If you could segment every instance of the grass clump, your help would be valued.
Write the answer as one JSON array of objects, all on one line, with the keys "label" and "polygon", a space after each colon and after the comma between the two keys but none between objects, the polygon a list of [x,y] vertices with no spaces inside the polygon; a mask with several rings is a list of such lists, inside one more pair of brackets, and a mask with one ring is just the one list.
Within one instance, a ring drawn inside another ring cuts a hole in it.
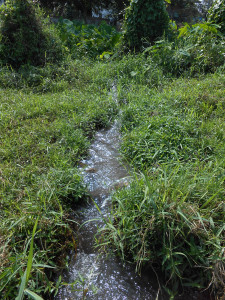
[{"label": "grass clump", "polygon": [[83,63],[77,60],[75,61],[68,57],[56,66],[56,64],[48,63],[43,67],[34,66],[26,64],[22,66],[16,70],[11,67],[7,66],[3,66],[0,70],[0,87],[5,89],[9,89],[32,90],[34,93],[61,92],[67,89],[77,88],[80,87],[90,80],[90,76],[83,70],[83,65],[87,63],[83,61]]},{"label": "grass clump", "polygon": [[168,160],[173,161],[189,161],[192,159],[197,159],[207,152],[211,154],[212,150],[208,145],[208,141],[201,138],[201,132],[192,130],[190,129],[199,125],[192,120],[180,121],[178,117],[162,116],[158,117],[152,117],[149,123],[141,126],[129,133],[127,133],[123,140],[122,151],[131,161],[137,165],[150,166],[155,163],[160,164]]},{"label": "grass clump", "polygon": [[[189,165],[185,168],[181,165],[165,165],[152,171],[151,173],[142,173],[131,183],[129,188],[118,192],[112,197],[115,210],[112,231],[112,223],[108,228],[108,239],[114,243],[122,257],[129,255],[136,263],[139,271],[142,265],[149,265],[161,269],[165,276],[166,285],[176,293],[180,284],[184,287],[189,286],[201,288],[205,287],[210,283],[215,288],[224,289],[223,271],[224,257],[224,205],[221,201],[224,197],[224,171],[218,166],[206,167],[198,163]],[[198,272],[193,272],[194,268],[198,268]]]}]

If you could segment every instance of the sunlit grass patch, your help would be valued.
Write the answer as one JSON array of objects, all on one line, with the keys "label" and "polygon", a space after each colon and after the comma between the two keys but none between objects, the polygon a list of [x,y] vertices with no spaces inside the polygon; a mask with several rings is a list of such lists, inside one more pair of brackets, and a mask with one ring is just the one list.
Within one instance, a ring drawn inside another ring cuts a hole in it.
[{"label": "sunlit grass patch", "polygon": [[96,130],[109,125],[118,109],[115,103],[107,90],[99,90],[94,84],[88,86],[72,89],[58,93],[47,93],[43,95],[34,94],[32,89],[13,90],[1,89],[0,118],[0,213],[1,220],[0,231],[1,238],[0,259],[1,276],[0,292],[4,299],[14,299],[18,294],[18,285],[26,269],[28,252],[32,229],[37,218],[39,219],[34,239],[33,267],[26,288],[39,294],[49,294],[57,291],[57,286],[51,280],[55,267],[63,263],[65,257],[61,256],[65,249],[75,247],[71,232],[72,222],[68,220],[70,208],[75,208],[79,201],[84,201],[87,196],[86,188],[78,167],[78,163],[81,158],[87,155],[90,142],[94,135]]},{"label": "sunlit grass patch", "polygon": [[[130,257],[137,265],[139,272],[143,265],[151,265],[163,271],[168,287],[176,293],[180,284],[184,286],[189,286],[202,288],[207,286],[212,280],[212,286],[215,290],[219,287],[224,289],[224,281],[220,282],[219,279],[223,277],[223,267],[217,274],[218,278],[214,277],[214,272],[217,264],[224,265],[224,204],[223,200],[225,195],[224,182],[224,166],[216,165],[209,167],[197,162],[186,167],[179,164],[165,165],[160,168],[154,169],[148,173],[137,174],[135,179],[131,182],[130,187],[116,192],[113,197],[114,211],[111,221],[103,230],[105,234],[105,241],[114,245],[122,257]],[[198,273],[194,272],[195,268],[198,268]]]},{"label": "sunlit grass patch", "polygon": [[137,269],[141,269],[141,265],[152,265],[160,269],[165,275],[167,287],[172,290],[173,295],[179,291],[179,286],[189,286],[201,288],[209,286],[214,290],[215,294],[220,295],[224,289],[225,283],[223,279],[224,273],[224,247],[225,243],[224,230],[225,162],[224,158],[225,150],[224,104],[225,99],[224,86],[224,75],[215,74],[196,79],[190,78],[180,78],[161,86],[161,90],[155,90],[145,84],[139,84],[137,89],[133,85],[125,91],[119,91],[119,97],[123,98],[123,111],[121,117],[121,125],[122,137],[121,152],[134,168],[136,173],[129,187],[115,193],[113,197],[113,215],[107,227],[103,229],[103,243],[113,244],[123,259],[132,259],[137,265]]}]

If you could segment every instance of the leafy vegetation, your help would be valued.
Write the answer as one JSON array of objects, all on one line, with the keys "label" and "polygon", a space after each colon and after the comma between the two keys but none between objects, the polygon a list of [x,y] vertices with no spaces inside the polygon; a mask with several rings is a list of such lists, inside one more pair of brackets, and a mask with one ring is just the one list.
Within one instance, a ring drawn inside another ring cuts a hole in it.
[{"label": "leafy vegetation", "polygon": [[209,21],[210,21],[216,24],[220,25],[220,30],[224,35],[225,33],[225,1],[223,0],[216,0],[215,2],[209,11],[208,17]]},{"label": "leafy vegetation", "polygon": [[102,22],[99,26],[93,25],[89,25],[65,19],[60,19],[58,23],[58,27],[60,31],[60,37],[66,47],[68,47],[71,53],[73,58],[77,57],[88,56],[92,58],[108,58],[115,52],[118,47],[121,37],[121,33],[117,32],[116,29],[109,25],[105,22]]},{"label": "leafy vegetation", "polygon": [[126,10],[124,26],[124,42],[126,46],[132,49],[140,50],[141,46],[143,45],[144,39],[151,43],[160,37],[162,37],[164,33],[168,31],[169,19],[168,12],[167,14],[164,0],[160,0],[154,1],[150,0],[146,1],[142,0],[132,0],[129,7]]},{"label": "leafy vegetation", "polygon": [[[167,38],[162,38],[163,31],[167,29],[167,15],[161,22],[161,29],[146,37],[148,30],[146,23],[147,11],[142,13],[146,32],[140,33],[138,7],[143,1],[132,1],[126,19],[138,20],[134,40],[130,40],[132,31],[126,26],[125,39],[131,47],[140,49],[142,38],[148,38],[152,41],[161,38],[140,54],[121,54],[121,34],[105,23],[98,26],[86,25],[61,18],[56,29],[39,19],[39,10],[30,12],[37,14],[32,29],[36,35],[29,48],[23,48],[29,40],[24,40],[28,27],[26,21],[28,11],[22,10],[26,17],[19,18],[19,9],[24,9],[24,5],[32,5],[27,1],[11,1],[1,8],[2,22],[1,32],[2,46],[0,50],[1,65],[0,74],[1,99],[0,110],[0,271],[0,293],[4,299],[23,299],[24,295],[31,296],[57,294],[61,279],[54,283],[52,278],[56,269],[65,265],[65,249],[76,247],[76,240],[73,235],[76,221],[70,219],[70,211],[88,196],[78,167],[80,159],[85,156],[96,130],[109,125],[120,109],[122,141],[121,153],[133,168],[133,179],[129,186],[114,193],[111,218],[99,237],[99,242],[105,245],[113,245],[122,258],[134,261],[139,271],[144,264],[163,272],[165,276],[165,288],[172,296],[187,286],[203,289],[209,286],[219,298],[225,289],[224,274],[224,255],[225,233],[224,204],[225,188],[224,141],[225,137],[224,114],[224,63],[225,45],[220,25],[210,22],[183,26],[178,30],[175,23],[171,23]],[[117,88],[117,104],[113,99],[110,90],[114,84]],[[15,33],[11,30],[18,20],[21,26]],[[60,36],[51,39],[51,32]],[[38,48],[39,39],[46,33]],[[50,40],[56,47],[51,48]],[[10,39],[6,39],[4,29]]]},{"label": "leafy vegetation", "polygon": [[49,25],[47,20],[43,16],[42,11],[31,2],[33,1],[25,0],[18,1],[16,0],[7,0],[5,5],[1,5],[0,10],[1,18],[0,23],[0,39],[1,43],[0,52],[0,56],[1,64],[5,65],[9,65],[15,68],[17,68],[25,64],[31,64],[37,66],[42,66],[47,62],[57,62],[61,60],[63,56],[63,51],[61,43],[54,27]]},{"label": "leafy vegetation", "polygon": [[179,76],[185,73],[192,75],[211,72],[215,72],[217,68],[224,65],[225,45],[225,40],[220,32],[220,28],[218,25],[210,23],[196,23],[198,24],[191,25],[187,24],[178,30],[177,29],[175,24],[173,24],[174,28],[174,36],[171,40],[165,39],[156,42],[153,46],[146,49],[146,53],[152,57],[153,61],[161,66],[165,72],[174,75]]}]

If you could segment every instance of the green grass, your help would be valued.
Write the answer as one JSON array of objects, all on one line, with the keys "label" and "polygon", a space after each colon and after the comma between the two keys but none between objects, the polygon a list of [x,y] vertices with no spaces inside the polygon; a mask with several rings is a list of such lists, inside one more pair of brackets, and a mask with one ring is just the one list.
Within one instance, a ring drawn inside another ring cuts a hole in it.
[{"label": "green grass", "polygon": [[73,246],[71,231],[72,223],[68,220],[71,207],[75,208],[77,203],[86,199],[86,189],[77,166],[80,159],[86,155],[92,138],[96,130],[109,125],[117,111],[117,107],[108,91],[95,85],[91,79],[81,82],[81,78],[76,79],[76,74],[70,79],[74,82],[74,86],[61,92],[37,94],[32,86],[19,89],[1,88],[0,121],[0,214],[1,221],[0,230],[0,292],[4,299],[14,299],[18,294],[19,285],[26,268],[29,247],[32,230],[36,219],[39,218],[36,233],[34,237],[33,266],[27,286],[30,290],[39,293],[50,293],[55,292],[54,283],[48,280],[54,267],[59,266],[63,257],[59,258],[67,248]]},{"label": "green grass", "polygon": [[70,215],[80,201],[87,199],[87,191],[78,168],[79,161],[87,155],[90,144],[97,130],[109,125],[117,114],[121,117],[121,154],[133,169],[133,179],[128,187],[114,193],[111,219],[101,231],[99,242],[114,247],[124,260],[129,259],[135,263],[139,272],[143,265],[150,265],[164,274],[165,288],[171,296],[188,286],[204,289],[208,287],[218,299],[224,292],[225,248],[225,206],[224,202],[225,190],[225,114],[224,38],[216,25],[205,23],[185,26],[178,30],[174,27],[170,40],[164,39],[147,48],[142,54],[123,54],[121,44],[122,35],[105,23],[98,26],[80,24],[63,19],[57,24],[59,37],[63,45],[64,60],[52,65],[46,52],[42,67],[21,64],[16,71],[7,65],[0,65],[0,261],[0,294],[4,300],[21,299],[25,296],[38,299],[38,295],[48,298],[57,293],[61,279],[54,283],[54,273],[66,265],[66,251],[75,247],[74,231],[76,220],[71,220]]},{"label": "green grass", "polygon": [[[99,241],[114,246],[123,259],[129,259],[136,263],[139,271],[144,264],[151,265],[163,271],[167,287],[174,295],[181,286],[194,286],[202,289],[211,283],[211,288],[219,295],[224,287],[224,183],[225,174],[224,149],[225,128],[224,121],[224,88],[225,78],[222,72],[195,78],[171,78],[146,55],[126,55],[126,56],[105,62],[82,60],[66,60],[59,66],[47,65],[43,68],[23,67],[18,72],[8,69],[2,69],[0,73],[1,100],[0,109],[0,270],[0,291],[4,299],[12,299],[18,296],[19,288],[25,293],[34,292],[45,297],[57,292],[60,282],[54,283],[52,277],[56,269],[65,265],[65,257],[66,249],[75,247],[72,235],[73,223],[70,219],[70,210],[75,209],[78,201],[85,201],[87,193],[77,166],[80,159],[86,155],[96,130],[109,125],[120,110],[114,100],[115,96],[111,90],[112,86],[116,86],[117,101],[121,109],[121,131],[122,135],[121,154],[130,163],[134,170],[133,180],[130,186],[113,194],[113,207],[112,218],[103,230]],[[32,266],[27,279],[24,275],[28,266]],[[32,234],[35,223],[38,218],[36,232]],[[32,247],[32,260],[29,253]]]},{"label": "green grass", "polygon": [[[115,246],[123,259],[130,259],[135,262],[139,271],[143,265],[149,265],[160,269],[164,274],[166,282],[165,288],[175,295],[183,287],[191,286],[202,289],[210,286],[217,296],[221,295],[225,286],[224,277],[225,216],[224,211],[225,183],[225,127],[224,123],[225,99],[225,94],[224,90],[225,78],[223,74],[213,74],[196,79],[180,78],[171,82],[165,81],[157,90],[143,80],[143,84],[127,81],[119,91],[118,96],[123,104],[122,121],[122,139],[121,152],[126,160],[134,167],[135,176],[129,187],[115,193],[113,197],[113,210],[111,219],[107,227],[103,229],[100,242],[107,243]],[[122,83],[118,79],[118,87]]]}]

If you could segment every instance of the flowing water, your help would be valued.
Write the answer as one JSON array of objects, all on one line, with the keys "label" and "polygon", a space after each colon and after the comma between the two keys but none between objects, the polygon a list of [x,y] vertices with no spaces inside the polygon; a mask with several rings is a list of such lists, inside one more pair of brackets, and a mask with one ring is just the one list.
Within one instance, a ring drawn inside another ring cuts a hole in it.
[{"label": "flowing water", "polygon": [[[79,213],[80,223],[84,224],[81,228],[78,234],[79,245],[78,246],[77,255],[73,255],[70,262],[68,271],[63,274],[63,279],[65,282],[72,283],[78,280],[79,282],[73,285],[69,285],[61,289],[57,298],[58,300],[81,299],[85,293],[87,299],[109,300],[142,299],[156,299],[157,293],[157,284],[155,274],[150,272],[143,273],[141,277],[136,273],[133,266],[128,264],[124,265],[117,257],[112,255],[108,257],[100,253],[94,246],[94,236],[98,227],[104,226],[100,213],[94,204],[90,204],[80,209]],[[95,140],[91,146],[90,151],[89,158],[81,162],[83,167],[84,179],[89,189],[90,195],[101,210],[101,214],[105,217],[110,213],[110,194],[112,190],[128,184],[129,180],[128,171],[120,161],[118,152],[119,144],[119,138],[118,123],[117,122],[109,129],[100,130],[96,135]],[[84,287],[82,291],[82,284]]]},{"label": "flowing water", "polygon": [[[118,127],[119,127],[116,121],[111,128],[101,130],[97,133],[94,141],[91,146],[88,159],[81,162],[85,182],[88,186],[90,195],[97,205],[99,210],[94,203],[81,207],[77,212],[80,224],[83,224],[78,233],[78,243],[77,254],[73,253],[71,256],[68,270],[63,273],[63,281],[69,284],[60,290],[55,300],[93,299],[96,300],[147,300],[156,299],[167,300],[170,298],[162,294],[157,298],[158,292],[158,285],[156,275],[150,270],[146,270],[142,272],[141,277],[136,273],[133,265],[123,264],[116,256],[112,255],[108,257],[104,254],[100,254],[94,243],[94,237],[98,229],[104,226],[102,215],[105,219],[110,213],[111,202],[110,195],[113,189],[128,185],[129,183],[129,173],[120,160],[118,149],[120,139]],[[175,298],[185,300],[205,300],[210,298],[198,293],[192,292]],[[99,213],[100,208],[101,214]]]},{"label": "flowing water", "polygon": [[[82,226],[78,233],[78,245],[77,254],[71,254],[71,256],[68,270],[63,273],[63,281],[69,284],[60,290],[55,300],[91,299],[96,300],[150,300],[152,299],[167,300],[170,298],[161,293],[157,299],[158,285],[156,275],[150,270],[146,270],[142,272],[141,277],[136,273],[133,265],[123,264],[117,257],[112,255],[108,257],[104,254],[100,254],[94,243],[94,237],[98,229],[104,226],[103,217],[106,218],[110,213],[111,202],[110,195],[113,189],[128,185],[129,181],[128,171],[120,161],[118,152],[120,136],[119,135],[118,124],[116,121],[111,128],[100,130],[96,135],[95,140],[91,146],[88,159],[81,162],[85,182],[89,188],[90,195],[100,209],[101,214],[94,203],[81,207],[78,212],[79,221]],[[210,298],[198,293],[192,292],[175,298],[181,300],[205,300]]]}]

